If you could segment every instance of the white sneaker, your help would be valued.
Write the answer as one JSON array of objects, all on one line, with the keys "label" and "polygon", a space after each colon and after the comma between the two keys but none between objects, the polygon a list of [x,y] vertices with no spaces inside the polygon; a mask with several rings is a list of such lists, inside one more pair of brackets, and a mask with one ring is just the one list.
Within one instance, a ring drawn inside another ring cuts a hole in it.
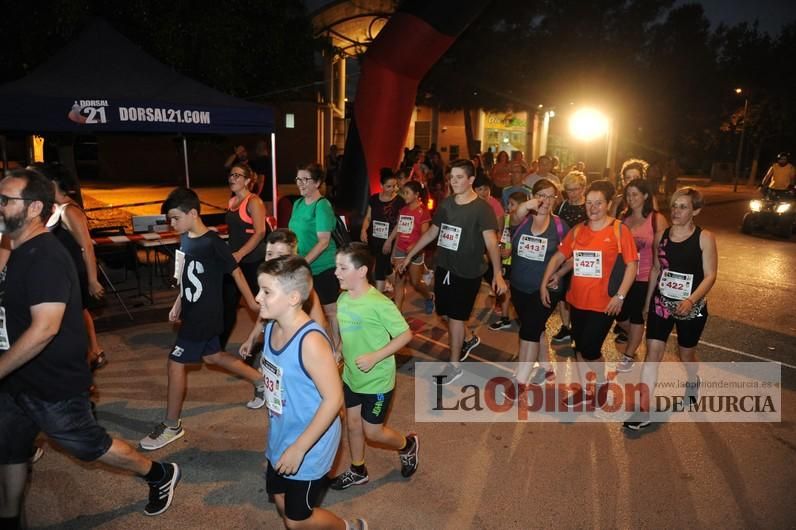
[{"label": "white sneaker", "polygon": [[155,450],[163,447],[171,443],[185,435],[180,421],[175,429],[168,427],[165,423],[161,423],[146,437],[140,441],[140,448],[147,450]]},{"label": "white sneaker", "polygon": [[259,409],[263,407],[266,403],[265,398],[265,386],[261,387],[255,387],[253,399],[246,404],[247,408],[252,409]]},{"label": "white sneaker", "polygon": [[622,373],[633,371],[632,370],[635,363],[635,359],[627,356],[623,356],[622,360],[616,364],[615,371]]}]

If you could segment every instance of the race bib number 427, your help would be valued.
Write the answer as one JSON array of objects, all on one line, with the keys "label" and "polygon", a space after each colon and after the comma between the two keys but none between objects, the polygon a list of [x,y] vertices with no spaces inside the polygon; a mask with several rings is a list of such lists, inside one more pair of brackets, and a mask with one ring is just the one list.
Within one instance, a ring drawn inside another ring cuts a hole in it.
[{"label": "race bib number 427", "polygon": [[602,278],[602,255],[601,251],[581,251],[577,250],[573,252],[574,270],[574,276],[589,278]]}]

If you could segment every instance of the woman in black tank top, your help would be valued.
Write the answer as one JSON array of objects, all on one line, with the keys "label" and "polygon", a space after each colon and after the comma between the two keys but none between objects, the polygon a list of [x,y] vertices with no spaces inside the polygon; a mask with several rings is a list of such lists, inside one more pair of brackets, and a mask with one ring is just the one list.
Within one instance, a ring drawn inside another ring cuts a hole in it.
[{"label": "woman in black tank top", "polygon": [[[657,380],[659,363],[663,358],[666,342],[673,328],[677,328],[679,358],[685,365],[688,380],[684,398],[686,406],[697,399],[700,382],[696,354],[696,348],[707,321],[707,309],[706,296],[716,281],[718,264],[715,236],[710,232],[695,225],[694,217],[699,214],[703,205],[702,193],[693,188],[682,188],[674,193],[671,200],[671,226],[656,237],[653,255],[653,262],[647,296],[649,310],[647,322],[647,356],[642,368],[641,378],[647,389],[654,389]],[[642,398],[641,411],[624,423],[627,429],[638,430],[645,428],[655,419],[649,415],[651,395],[646,399]]]},{"label": "woman in black tank top", "polygon": [[[257,284],[257,267],[265,259],[265,237],[267,233],[266,210],[262,200],[250,190],[254,176],[250,168],[243,164],[234,164],[230,169],[228,181],[232,195],[230,199],[226,216],[229,237],[228,242],[233,255],[246,279],[253,296],[257,295],[259,288]],[[225,275],[223,292],[224,314],[224,328],[220,338],[222,348],[226,348],[226,343],[234,328],[241,295],[231,275]]]}]

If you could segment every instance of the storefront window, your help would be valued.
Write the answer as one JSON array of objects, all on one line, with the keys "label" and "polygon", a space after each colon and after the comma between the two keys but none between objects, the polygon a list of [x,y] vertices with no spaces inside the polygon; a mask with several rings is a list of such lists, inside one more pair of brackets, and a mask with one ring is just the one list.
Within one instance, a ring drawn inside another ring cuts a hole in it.
[{"label": "storefront window", "polygon": [[515,113],[509,112],[504,113],[485,113],[484,135],[483,150],[485,151],[490,147],[494,153],[505,151],[510,154],[514,151],[519,151],[527,156],[526,144],[528,125],[527,112],[521,112]]}]

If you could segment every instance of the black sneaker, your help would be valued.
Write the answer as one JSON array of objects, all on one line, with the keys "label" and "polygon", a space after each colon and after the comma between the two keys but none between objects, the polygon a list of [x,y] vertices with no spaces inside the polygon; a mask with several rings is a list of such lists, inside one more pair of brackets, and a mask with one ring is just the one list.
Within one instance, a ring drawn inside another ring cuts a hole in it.
[{"label": "black sneaker", "polygon": [[361,485],[367,483],[369,479],[366,471],[363,475],[359,473],[350,468],[332,480],[330,487],[335,490],[343,490],[356,485]]},{"label": "black sneaker", "polygon": [[511,326],[511,320],[506,317],[502,317],[490,324],[489,323],[488,329],[493,331],[497,331],[510,328]]},{"label": "black sneaker", "polygon": [[551,338],[551,342],[554,344],[568,344],[572,342],[571,336],[571,332],[569,327],[562,325],[557,334]]},{"label": "black sneaker", "polygon": [[620,332],[616,334],[616,336],[614,340],[616,344],[627,344],[628,342],[628,336],[626,332],[622,330]]},{"label": "black sneaker", "polygon": [[399,456],[401,464],[401,475],[404,477],[409,477],[414,474],[418,466],[418,459],[419,439],[415,433],[409,433],[406,438],[413,440],[412,446],[403,452],[399,452]]},{"label": "black sneaker", "polygon": [[172,502],[175,488],[181,477],[180,469],[177,464],[171,463],[162,463],[165,475],[159,482],[149,483],[149,501],[146,506],[144,511],[145,515],[150,516],[158,515],[166,511],[170,506]]},{"label": "black sneaker", "polygon": [[636,431],[640,431],[650,426],[651,422],[649,417],[649,413],[645,412],[637,412],[632,415],[628,420],[623,423],[623,427],[629,430]]},{"label": "black sneaker", "polygon": [[466,360],[469,356],[472,350],[480,344],[481,340],[477,335],[473,334],[469,340],[465,340],[462,345],[460,361]]}]

